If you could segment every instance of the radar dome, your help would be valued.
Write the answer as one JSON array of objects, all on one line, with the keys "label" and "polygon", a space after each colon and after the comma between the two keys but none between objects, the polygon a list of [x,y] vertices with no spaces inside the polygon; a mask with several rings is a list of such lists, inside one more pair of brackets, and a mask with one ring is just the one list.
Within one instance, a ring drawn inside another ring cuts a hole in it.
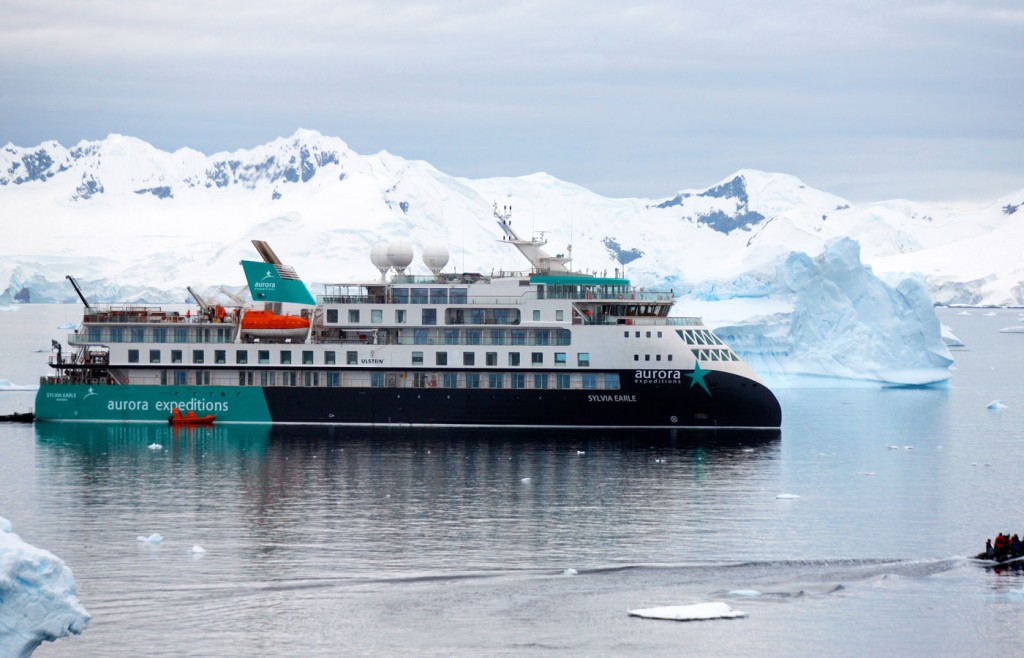
[{"label": "radar dome", "polygon": [[371,261],[375,267],[379,270],[383,279],[391,266],[388,256],[389,244],[380,242],[373,245],[371,249],[370,256]]},{"label": "radar dome", "polygon": [[402,272],[412,263],[414,256],[412,246],[403,241],[395,241],[388,246],[387,253],[388,260],[391,266],[397,271]]},{"label": "radar dome", "polygon": [[449,260],[449,252],[445,244],[437,242],[433,242],[424,246],[422,259],[424,263],[430,271],[436,275],[446,266]]}]

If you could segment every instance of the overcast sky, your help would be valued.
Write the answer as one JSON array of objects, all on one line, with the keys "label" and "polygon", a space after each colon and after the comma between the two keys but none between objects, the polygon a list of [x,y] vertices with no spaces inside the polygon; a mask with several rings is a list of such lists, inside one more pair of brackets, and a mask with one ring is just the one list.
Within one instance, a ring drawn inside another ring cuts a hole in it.
[{"label": "overcast sky", "polygon": [[859,202],[897,198],[952,203],[986,202],[1024,187],[1024,3],[1020,0],[810,0],[538,1],[272,0],[3,0],[0,10],[0,142],[28,147],[53,138],[67,145],[116,133],[140,137],[165,151],[190,146],[206,153],[249,148],[306,127],[343,139],[360,154],[386,150],[406,158],[426,160],[449,174],[476,178],[546,172],[608,196],[662,197],[684,188],[707,187],[743,167],[789,173],[809,184]]}]

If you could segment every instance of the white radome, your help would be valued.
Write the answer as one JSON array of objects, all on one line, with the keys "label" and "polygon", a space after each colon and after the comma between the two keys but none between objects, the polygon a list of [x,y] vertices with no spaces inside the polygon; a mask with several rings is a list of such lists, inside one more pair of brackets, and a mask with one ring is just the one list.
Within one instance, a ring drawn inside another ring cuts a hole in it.
[{"label": "white radome", "polygon": [[439,242],[432,242],[424,246],[422,256],[423,262],[430,271],[436,275],[448,264],[450,254],[446,245]]}]

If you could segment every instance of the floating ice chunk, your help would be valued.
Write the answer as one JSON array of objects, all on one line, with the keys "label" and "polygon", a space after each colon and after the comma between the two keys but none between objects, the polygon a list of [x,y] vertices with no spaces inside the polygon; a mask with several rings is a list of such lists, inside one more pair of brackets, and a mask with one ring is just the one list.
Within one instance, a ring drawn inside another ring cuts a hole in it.
[{"label": "floating ice chunk", "polygon": [[578,575],[578,571],[575,569],[571,568],[567,568],[563,571],[563,575],[568,576],[574,576]]},{"label": "floating ice chunk", "polygon": [[529,484],[531,482],[531,478],[529,477],[525,477],[521,479],[521,482],[525,484]]},{"label": "floating ice chunk", "polygon": [[781,493],[776,496],[777,499],[799,499],[800,497],[799,495],[786,493]]},{"label": "floating ice chunk", "polygon": [[149,537],[137,536],[136,541],[139,542],[148,542],[152,544],[158,544],[162,542],[163,538],[160,534],[156,533],[152,533]]},{"label": "floating ice chunk", "polygon": [[999,330],[1000,333],[1024,333],[1024,326],[1011,326],[1005,327]]},{"label": "floating ice chunk", "polygon": [[913,450],[915,448],[911,445],[908,445],[903,447],[903,449],[909,451],[909,450]]},{"label": "floating ice chunk", "polygon": [[877,472],[865,471],[860,471],[856,473],[856,474],[860,476],[875,476]]},{"label": "floating ice chunk", "polygon": [[147,446],[151,450],[160,450],[164,447],[160,444],[155,442]]},{"label": "floating ice chunk", "polygon": [[899,446],[891,445],[886,445],[887,449],[892,450],[898,450],[899,448]]},{"label": "floating ice chunk", "polygon": [[951,328],[945,324],[941,324],[940,334],[943,341],[948,347],[963,347],[964,345],[963,341],[957,337]]},{"label": "floating ice chunk", "polygon": [[77,599],[76,586],[72,572],[61,559],[49,552],[24,542],[12,529],[12,524],[6,519],[0,516],[0,656],[29,657],[43,641],[53,641],[72,634],[80,634],[86,627],[91,616]]},{"label": "floating ice chunk", "polygon": [[965,316],[969,316],[972,314],[968,311],[965,310],[960,312],[956,315]]},{"label": "floating ice chunk", "polygon": [[987,408],[991,410],[999,410],[1007,408],[1007,405],[1003,404],[1000,400],[994,400],[987,405]]},{"label": "floating ice chunk", "polygon": [[735,597],[758,597],[762,596],[762,592],[755,590],[732,590],[727,593],[728,596]]},{"label": "floating ice chunk", "polygon": [[190,552],[194,554],[198,554],[205,553],[205,549],[198,545],[194,545],[190,550]]},{"label": "floating ice chunk", "polygon": [[989,311],[985,313],[984,312],[983,316],[988,317],[992,317],[996,316],[996,312],[994,311]]},{"label": "floating ice chunk", "polygon": [[658,619],[680,621],[687,621],[738,618],[747,616],[747,613],[736,610],[724,602],[713,602],[679,606],[667,606],[643,609],[627,610],[628,614],[632,616],[650,619]]},{"label": "floating ice chunk", "polygon": [[577,450],[576,453],[578,455],[585,455],[586,453],[586,451],[581,450]]}]

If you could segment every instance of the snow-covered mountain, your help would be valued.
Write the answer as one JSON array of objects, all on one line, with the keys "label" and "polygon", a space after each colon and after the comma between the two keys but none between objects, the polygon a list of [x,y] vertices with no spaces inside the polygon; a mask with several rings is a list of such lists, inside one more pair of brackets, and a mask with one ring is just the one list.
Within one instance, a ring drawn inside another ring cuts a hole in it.
[{"label": "snow-covered mountain", "polygon": [[0,209],[6,236],[0,243],[0,304],[16,301],[76,301],[64,275],[75,274],[91,300],[125,302],[185,301],[187,284],[206,290],[243,283],[239,259],[255,257],[249,239],[264,238],[310,285],[376,275],[368,256],[373,243],[401,238],[418,245],[442,240],[452,252],[451,268],[465,271],[522,270],[527,263],[499,237],[491,206],[512,206],[514,225],[524,234],[545,232],[552,252],[566,252],[571,241],[575,268],[612,274],[617,267],[636,283],[702,299],[764,296],[776,287],[779,267],[792,251],[816,255],[832,240],[851,235],[861,244],[861,259],[879,274],[921,273],[936,303],[1024,304],[1024,268],[1018,254],[1024,239],[1024,189],[974,211],[955,211],[898,200],[859,205],[807,186],[792,176],[743,169],[708,189],[682,191],[661,199],[610,199],[545,174],[474,180],[449,176],[425,162],[407,160],[385,152],[365,156],[353,152],[342,140],[302,129],[293,135],[251,149],[207,156],[189,149],[165,153],[138,139],[118,135],[68,148],[54,141],[27,148],[8,145],[0,150]]}]

